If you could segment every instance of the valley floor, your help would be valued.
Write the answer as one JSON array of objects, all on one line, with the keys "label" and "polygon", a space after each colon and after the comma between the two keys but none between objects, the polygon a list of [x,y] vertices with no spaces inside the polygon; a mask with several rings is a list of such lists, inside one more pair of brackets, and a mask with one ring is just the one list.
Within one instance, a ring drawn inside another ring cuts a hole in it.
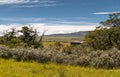
[{"label": "valley floor", "polygon": [[74,66],[60,65],[48,63],[49,64],[44,64],[33,62],[18,62],[12,59],[7,60],[3,59],[0,58],[0,77],[120,77],[120,69],[113,69],[109,70],[105,69],[97,69],[85,67]]}]

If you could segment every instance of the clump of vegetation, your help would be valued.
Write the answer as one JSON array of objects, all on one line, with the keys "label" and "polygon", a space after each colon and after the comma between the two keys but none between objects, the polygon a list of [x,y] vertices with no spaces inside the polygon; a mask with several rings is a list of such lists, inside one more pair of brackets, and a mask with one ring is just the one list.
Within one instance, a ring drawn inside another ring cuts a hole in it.
[{"label": "clump of vegetation", "polygon": [[63,50],[62,48],[60,52],[58,49],[57,49],[53,47],[52,49],[50,48],[41,49],[39,48],[40,49],[26,48],[28,49],[24,48],[12,48],[10,49],[6,47],[0,47],[0,57],[7,59],[12,58],[18,61],[36,61],[41,63],[45,63],[50,62],[61,64],[77,65],[84,66],[89,66],[97,68],[116,68],[120,67],[120,52],[119,50],[115,48],[110,50],[103,51],[99,50],[100,51],[85,52],[79,49],[79,50],[72,51],[68,51],[72,53],[65,52],[64,48]]},{"label": "clump of vegetation", "polygon": [[[38,33],[36,29],[34,31],[32,27],[23,26],[25,27],[23,27],[22,28],[22,29],[17,31],[17,30],[14,29],[16,28],[12,28],[11,31],[7,32],[4,32],[3,36],[0,37],[0,44],[5,45],[12,48],[21,46],[26,47],[32,47],[36,48],[43,47],[42,43],[42,39],[44,35],[45,32],[44,31],[40,39],[38,40],[37,41]],[[20,34],[22,35],[19,35]]]},{"label": "clump of vegetation", "polygon": [[111,14],[109,15],[109,19],[105,21],[101,22],[101,24],[102,26],[96,28],[96,30],[90,32],[86,35],[85,40],[90,46],[91,44],[91,48],[92,47],[96,50],[105,50],[109,49],[113,47],[115,47],[119,49],[120,49],[120,20],[119,16],[120,18],[120,13],[114,13],[116,14]]}]

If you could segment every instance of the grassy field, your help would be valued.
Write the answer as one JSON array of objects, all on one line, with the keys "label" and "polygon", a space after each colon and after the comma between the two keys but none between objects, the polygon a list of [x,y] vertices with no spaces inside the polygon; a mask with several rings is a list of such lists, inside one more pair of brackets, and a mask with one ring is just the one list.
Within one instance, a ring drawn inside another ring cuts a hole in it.
[{"label": "grassy field", "polygon": [[44,41],[61,41],[65,42],[76,41],[82,41],[83,39],[83,37],[69,37],[65,36],[67,37],[63,36],[45,36],[43,40]]},{"label": "grassy field", "polygon": [[42,64],[34,62],[16,62],[16,61],[12,59],[8,60],[5,60],[0,58],[0,77],[120,77],[120,69],[111,70],[101,69],[88,68],[87,66],[87,68],[76,66],[58,65],[49,63],[47,64]]},{"label": "grassy field", "polygon": [[[43,44],[44,46],[48,46],[53,45],[57,42],[50,41],[52,42],[48,41],[44,41]],[[61,44],[65,46],[69,46],[70,44],[70,42],[60,42]]]},{"label": "grassy field", "polygon": [[75,41],[83,41],[83,37],[77,37],[63,36],[45,36],[43,40],[43,45],[45,46],[54,45],[56,41],[57,42],[60,42],[61,44],[67,46],[65,45],[70,45],[70,42]]}]

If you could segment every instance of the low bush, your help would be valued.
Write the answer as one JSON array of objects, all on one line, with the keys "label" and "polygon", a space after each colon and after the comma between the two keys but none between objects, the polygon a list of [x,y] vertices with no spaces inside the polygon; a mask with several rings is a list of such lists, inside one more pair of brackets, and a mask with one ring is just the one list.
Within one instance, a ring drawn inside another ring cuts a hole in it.
[{"label": "low bush", "polygon": [[11,48],[19,46],[21,46],[21,42],[22,43],[20,39],[16,38],[11,39],[10,41],[6,42],[6,44],[5,45]]},{"label": "low bush", "polygon": [[69,46],[67,50],[66,50],[63,48],[62,48],[58,50],[58,48],[54,47],[50,47],[42,49],[38,48],[39,49],[27,48],[10,48],[2,46],[1,48],[0,46],[0,57],[7,59],[12,58],[18,61],[35,61],[43,63],[51,62],[55,63],[64,64],[74,65],[87,66],[98,68],[108,68],[106,69],[115,68],[119,68],[120,66],[120,50],[119,50],[115,48],[108,50],[107,50],[101,51],[103,50],[96,51],[86,52],[81,50],[80,47],[73,47],[73,49],[69,49]]}]

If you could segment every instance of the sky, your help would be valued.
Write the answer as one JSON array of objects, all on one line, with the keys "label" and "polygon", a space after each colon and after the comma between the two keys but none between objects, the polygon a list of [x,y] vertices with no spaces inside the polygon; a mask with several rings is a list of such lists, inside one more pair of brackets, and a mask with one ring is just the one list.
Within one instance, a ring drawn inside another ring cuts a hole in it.
[{"label": "sky", "polygon": [[36,27],[41,34],[44,30],[48,30],[46,34],[51,34],[64,33],[68,33],[80,31],[87,31],[94,30],[96,26],[99,26],[99,22],[108,19],[108,14],[119,12],[120,12],[120,0],[0,0],[0,30],[1,34],[4,30],[7,30],[11,28],[12,27],[16,27],[14,28],[19,29],[23,26],[29,26],[29,25],[34,26],[35,29]]}]

